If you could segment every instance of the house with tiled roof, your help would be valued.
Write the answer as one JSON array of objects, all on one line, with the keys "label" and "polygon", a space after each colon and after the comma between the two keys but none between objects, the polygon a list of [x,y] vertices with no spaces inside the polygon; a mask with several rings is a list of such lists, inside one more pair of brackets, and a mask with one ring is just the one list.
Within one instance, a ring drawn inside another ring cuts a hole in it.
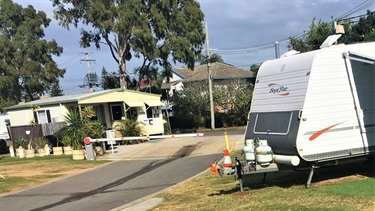
[{"label": "house with tiled roof", "polygon": [[[207,64],[202,64],[204,65],[199,65],[194,67],[194,71],[188,68],[174,68],[172,71],[172,76],[168,83],[164,79],[162,86],[163,94],[163,98],[169,97],[166,94],[173,90],[177,90],[181,88],[183,83],[191,83],[209,79],[208,78],[208,73]],[[255,83],[255,74],[251,71],[242,69],[225,63],[216,62],[210,64],[210,68],[212,76],[214,83],[219,81],[228,80],[245,79],[251,83]]]}]

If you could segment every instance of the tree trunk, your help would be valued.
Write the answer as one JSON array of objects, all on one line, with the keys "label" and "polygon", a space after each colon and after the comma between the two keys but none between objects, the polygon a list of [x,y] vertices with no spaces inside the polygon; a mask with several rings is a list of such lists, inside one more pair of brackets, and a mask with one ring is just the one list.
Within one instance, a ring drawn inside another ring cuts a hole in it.
[{"label": "tree trunk", "polygon": [[127,84],[126,79],[127,75],[126,68],[126,63],[122,61],[122,59],[119,60],[120,72],[121,72],[120,77],[120,86],[122,90],[128,89],[127,88]]},{"label": "tree trunk", "polygon": [[126,65],[126,61],[122,55],[125,53],[121,52],[124,50],[122,49],[119,50],[119,55],[118,60],[120,72],[120,86],[122,90],[123,90],[127,89],[126,76],[127,78]]}]

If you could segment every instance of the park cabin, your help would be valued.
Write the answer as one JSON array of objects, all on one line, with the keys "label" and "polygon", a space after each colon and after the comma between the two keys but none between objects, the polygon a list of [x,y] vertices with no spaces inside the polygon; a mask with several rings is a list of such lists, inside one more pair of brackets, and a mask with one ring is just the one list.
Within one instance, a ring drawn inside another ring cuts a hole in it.
[{"label": "park cabin", "polygon": [[[161,111],[163,104],[160,100],[160,95],[141,92],[130,90],[113,89],[110,90],[62,96],[41,98],[41,99],[5,108],[8,113],[12,127],[30,125],[34,120],[36,124],[42,124],[61,123],[65,122],[64,117],[70,109],[77,109],[80,111],[85,107],[90,106],[95,110],[96,116],[91,120],[96,120],[102,123],[104,127],[110,129],[112,125],[116,120],[129,119],[136,121],[145,126],[148,135],[159,134],[164,134],[163,118]],[[31,107],[35,105],[40,107],[33,111]],[[51,132],[43,132],[43,135],[52,135]]]}]

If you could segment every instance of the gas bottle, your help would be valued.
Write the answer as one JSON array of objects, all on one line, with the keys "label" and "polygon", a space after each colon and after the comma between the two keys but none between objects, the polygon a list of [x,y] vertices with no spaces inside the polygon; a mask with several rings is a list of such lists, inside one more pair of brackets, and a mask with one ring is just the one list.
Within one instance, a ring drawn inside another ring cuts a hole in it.
[{"label": "gas bottle", "polygon": [[256,158],[257,162],[260,166],[264,167],[269,166],[272,161],[272,148],[269,146],[268,145],[267,140],[259,140],[258,144],[260,145],[256,148]]},{"label": "gas bottle", "polygon": [[244,156],[246,161],[248,162],[255,161],[255,157],[254,140],[252,139],[249,139],[245,140],[245,146],[242,151],[242,152]]}]

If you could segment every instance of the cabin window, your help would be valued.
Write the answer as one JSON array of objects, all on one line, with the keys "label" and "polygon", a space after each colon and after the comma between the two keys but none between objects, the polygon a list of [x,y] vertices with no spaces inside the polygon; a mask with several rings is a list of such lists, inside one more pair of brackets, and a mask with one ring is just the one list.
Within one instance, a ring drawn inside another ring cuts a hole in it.
[{"label": "cabin window", "polygon": [[261,134],[280,135],[285,135],[289,133],[289,131],[293,114],[292,112],[272,112],[268,113],[257,113],[254,128],[254,134]]},{"label": "cabin window", "polygon": [[34,111],[34,117],[35,123],[43,124],[47,123],[51,123],[52,122],[51,117],[50,110],[37,110],[39,111]]},{"label": "cabin window", "polygon": [[151,113],[153,113],[151,107],[147,107],[149,108],[146,108],[147,118],[153,118],[153,114]]},{"label": "cabin window", "polygon": [[145,108],[147,109],[147,118],[158,118],[160,114],[159,113],[159,107],[157,106],[153,107],[149,107]]}]

